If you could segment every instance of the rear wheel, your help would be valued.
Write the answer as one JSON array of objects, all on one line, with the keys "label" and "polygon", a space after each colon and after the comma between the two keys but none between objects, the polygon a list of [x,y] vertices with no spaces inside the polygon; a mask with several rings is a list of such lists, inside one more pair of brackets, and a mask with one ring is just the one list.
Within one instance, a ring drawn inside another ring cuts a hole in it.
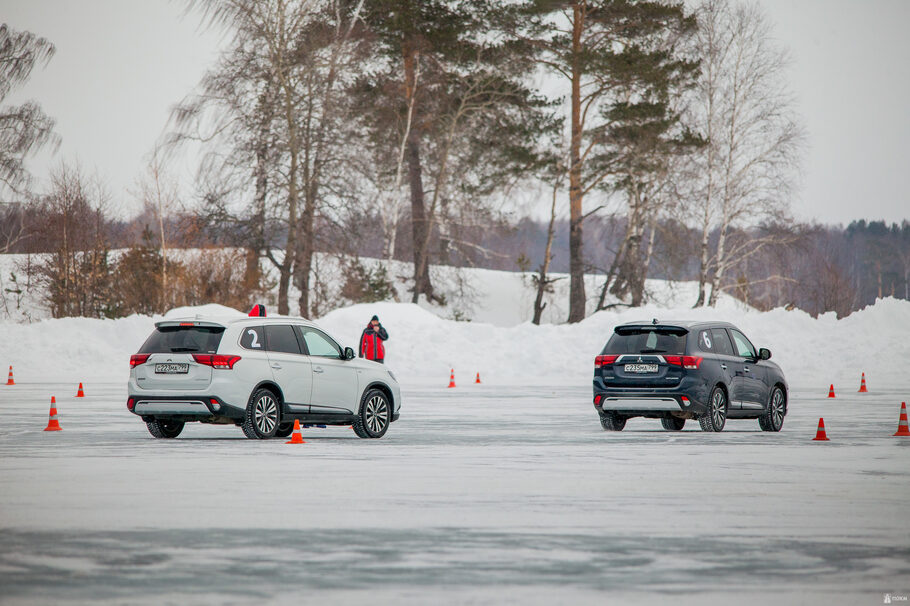
[{"label": "rear wheel", "polygon": [[664,429],[668,431],[678,431],[682,430],[685,424],[686,419],[682,418],[673,417],[661,418],[661,423]]},{"label": "rear wheel", "polygon": [[183,430],[185,423],[182,421],[155,419],[146,423],[149,431],[152,436],[158,439],[169,439],[176,438]]},{"label": "rear wheel", "polygon": [[267,439],[273,437],[278,429],[280,418],[278,399],[272,391],[263,388],[255,391],[252,395],[246,409],[241,427],[247,438],[254,439]]},{"label": "rear wheel", "polygon": [[727,413],[727,399],[724,390],[719,387],[715,387],[709,400],[706,413],[698,418],[702,430],[706,432],[720,432],[724,429]]},{"label": "rear wheel", "polygon": [[780,387],[775,387],[772,391],[768,407],[764,413],[759,418],[759,423],[760,427],[763,431],[776,432],[780,431],[782,427],[786,410],[785,397],[783,391]]},{"label": "rear wheel", "polygon": [[605,412],[599,414],[602,427],[604,431],[621,431],[624,429],[627,419],[624,417],[614,412]]},{"label": "rear wheel", "polygon": [[375,389],[367,392],[364,397],[359,413],[355,418],[352,425],[354,432],[361,438],[380,438],[385,434],[391,421],[391,406],[387,397],[382,391]]}]

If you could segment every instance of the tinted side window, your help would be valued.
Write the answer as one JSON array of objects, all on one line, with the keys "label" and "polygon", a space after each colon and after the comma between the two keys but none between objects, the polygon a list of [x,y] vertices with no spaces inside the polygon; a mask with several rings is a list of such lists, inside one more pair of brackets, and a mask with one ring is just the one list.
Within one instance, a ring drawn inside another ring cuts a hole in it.
[{"label": "tinted side window", "polygon": [[735,356],[732,345],[729,337],[724,329],[711,329],[711,335],[713,338],[714,352],[722,355]]},{"label": "tinted side window", "polygon": [[212,353],[216,352],[224,331],[224,327],[180,326],[166,326],[157,328],[140,348],[139,353],[186,353],[197,352]]},{"label": "tinted side window", "polygon": [[332,339],[323,333],[314,329],[307,327],[297,327],[300,329],[308,351],[310,356],[337,358],[341,357],[341,349]]},{"label": "tinted side window", "polygon": [[269,325],[265,327],[268,345],[268,349],[271,351],[287,353],[300,354],[301,352],[293,327],[290,325]]},{"label": "tinted side window", "polygon": [[698,337],[698,347],[703,351],[714,352],[714,340],[709,330],[704,330],[699,332]]},{"label": "tinted side window", "polygon": [[747,338],[743,334],[736,330],[731,329],[730,332],[733,338],[736,350],[738,355],[745,358],[753,358],[757,357],[754,348]]},{"label": "tinted side window", "polygon": [[242,348],[254,350],[265,350],[265,343],[264,328],[261,326],[246,327],[241,335],[240,344]]}]

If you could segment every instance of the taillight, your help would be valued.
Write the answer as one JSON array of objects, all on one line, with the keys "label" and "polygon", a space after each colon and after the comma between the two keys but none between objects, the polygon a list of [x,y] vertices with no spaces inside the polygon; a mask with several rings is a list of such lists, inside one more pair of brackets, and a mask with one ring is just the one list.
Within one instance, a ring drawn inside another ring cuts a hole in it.
[{"label": "taillight", "polygon": [[130,367],[133,368],[139,365],[146,363],[151,354],[135,354],[130,356]]},{"label": "taillight", "polygon": [[609,366],[615,363],[615,362],[618,357],[617,355],[599,355],[595,357],[595,368],[597,368],[605,366]]},{"label": "taillight", "polygon": [[133,398],[129,398],[127,402],[127,406],[128,410],[132,411],[134,409],[135,403],[135,399]]},{"label": "taillight", "polygon": [[241,356],[232,355],[210,354],[193,354],[193,359],[200,364],[210,366],[216,369],[232,369],[235,363],[241,359]]},{"label": "taillight", "polygon": [[669,365],[677,366],[681,366],[687,369],[697,369],[704,358],[697,356],[664,356],[664,358]]}]

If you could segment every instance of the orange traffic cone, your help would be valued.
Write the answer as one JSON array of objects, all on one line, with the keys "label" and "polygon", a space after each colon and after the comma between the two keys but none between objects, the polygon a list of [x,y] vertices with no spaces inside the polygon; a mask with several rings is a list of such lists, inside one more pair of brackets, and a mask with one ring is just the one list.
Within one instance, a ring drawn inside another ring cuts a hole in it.
[{"label": "orange traffic cone", "polygon": [[81,381],[79,384],[77,393],[75,397],[79,398],[83,398],[85,397],[83,389],[83,385]]},{"label": "orange traffic cone", "polygon": [[8,379],[6,385],[15,385],[13,374],[12,366],[10,364],[9,368],[9,372]]},{"label": "orange traffic cone", "polygon": [[479,372],[478,372],[476,376],[475,384],[480,384],[481,382]]},{"label": "orange traffic cone", "polygon": [[456,386],[454,376],[454,369],[451,369],[450,377],[450,381],[447,387],[450,388],[455,388]]},{"label": "orange traffic cone", "polygon": [[910,427],[908,427],[908,419],[905,402],[902,402],[898,429],[894,436],[910,436]]},{"label": "orange traffic cone", "polygon": [[295,419],[293,432],[291,440],[284,443],[289,444],[301,444],[305,443],[302,437],[300,425],[299,420]]},{"label": "orange traffic cone", "polygon": [[828,398],[836,398],[833,386],[833,384],[832,383],[829,389]]},{"label": "orange traffic cone", "polygon": [[55,398],[56,397],[52,396],[49,414],[49,422],[47,426],[43,431],[57,431],[62,430],[57,418],[57,412]]},{"label": "orange traffic cone", "polygon": [[829,441],[828,437],[827,437],[823,418],[820,418],[817,431],[817,434],[813,441]]},{"label": "orange traffic cone", "polygon": [[862,374],[861,384],[860,387],[858,391],[860,393],[865,393],[868,391],[867,389],[864,372]]}]

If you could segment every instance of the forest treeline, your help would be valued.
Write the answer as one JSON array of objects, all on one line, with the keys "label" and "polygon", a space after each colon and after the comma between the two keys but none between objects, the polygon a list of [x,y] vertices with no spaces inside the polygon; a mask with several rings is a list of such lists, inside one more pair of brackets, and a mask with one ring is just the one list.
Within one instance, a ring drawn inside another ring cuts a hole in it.
[{"label": "forest treeline", "polygon": [[[52,314],[113,316],[209,301],[240,306],[276,287],[278,312],[308,316],[323,308],[317,252],[338,257],[346,268],[349,299],[391,292],[388,277],[362,271],[361,256],[409,262],[411,299],[443,303],[447,286],[433,283],[431,264],[525,270],[538,290],[533,319],[538,323],[556,272],[569,273],[569,323],[583,319],[587,309],[647,302],[646,278],[696,280],[700,288],[693,306],[712,305],[723,291],[759,307],[791,306],[843,314],[886,294],[908,298],[909,226],[859,222],[845,228],[798,224],[790,213],[805,147],[804,132],[786,81],[786,50],[777,46],[768,20],[758,5],[730,0],[704,0],[700,3],[631,0],[187,0],[188,13],[225,32],[227,43],[198,86],[175,104],[165,135],[155,147],[135,193],[145,211],[130,221],[113,219],[120,203],[75,165],[59,165],[42,191],[35,191],[25,164],[34,150],[60,142],[38,102],[5,107],[2,100],[54,55],[53,42],[0,25],[0,231],[0,252],[50,253],[25,269],[45,289]],[[178,189],[171,166],[187,146],[200,152],[200,163],[191,187]],[[191,263],[173,253],[176,248],[210,248],[213,252]],[[261,263],[272,265],[278,284],[266,284]],[[584,275],[601,275],[596,291],[586,292]]]}]

